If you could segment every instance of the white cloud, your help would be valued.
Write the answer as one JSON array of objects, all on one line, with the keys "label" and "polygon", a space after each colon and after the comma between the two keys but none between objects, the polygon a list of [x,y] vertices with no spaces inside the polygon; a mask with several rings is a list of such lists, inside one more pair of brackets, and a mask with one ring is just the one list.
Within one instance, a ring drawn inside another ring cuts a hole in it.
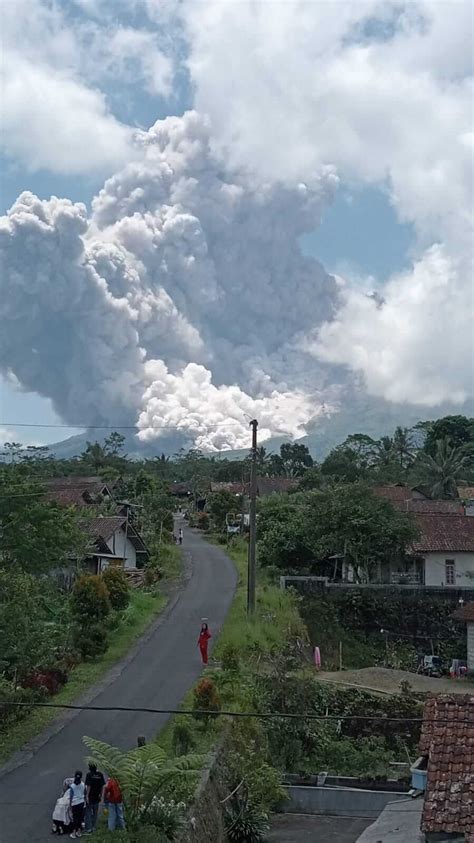
[{"label": "white cloud", "polygon": [[395,277],[384,287],[384,304],[358,289],[347,288],[344,303],[335,319],[322,327],[313,346],[315,355],[329,362],[346,364],[363,373],[369,394],[384,396],[393,402],[406,402],[432,407],[447,401],[461,404],[472,394],[473,376],[473,302],[462,270],[468,269],[447,255],[441,246],[433,246],[415,264],[412,271]]},{"label": "white cloud", "polygon": [[75,174],[107,171],[116,167],[132,156],[132,130],[118,122],[108,111],[104,97],[100,92],[90,89],[67,76],[58,73],[52,74],[48,68],[33,64],[12,53],[5,53],[3,62],[2,139],[4,150],[11,157],[31,170],[48,169],[54,172]]},{"label": "white cloud", "polygon": [[119,122],[111,112],[107,99],[97,84],[142,84],[152,95],[169,95],[172,77],[172,63],[160,48],[157,33],[119,24],[115,21],[67,17],[66,8],[39,0],[17,0],[3,8],[2,115],[2,144],[7,155],[31,169],[48,169],[55,172],[76,174],[109,173],[133,158],[133,128]]},{"label": "white cloud", "polygon": [[[393,278],[379,293],[387,302],[380,310],[357,291],[349,292],[335,323],[327,322],[312,350],[323,360],[341,363],[363,374],[371,391],[386,398],[432,404],[444,398],[459,402],[473,389],[471,332],[465,316],[472,318],[472,152],[470,140],[472,118],[472,5],[467,2],[338,2],[255,2],[224,3],[212,0],[200,5],[187,0],[180,6],[190,45],[188,64],[195,89],[197,107],[210,115],[214,146],[232,166],[249,168],[258,179],[286,179],[290,184],[331,163],[343,183],[387,187],[400,220],[412,222],[419,239],[412,272]],[[457,338],[440,343],[435,324]],[[427,390],[430,357],[438,369]],[[450,354],[455,349],[458,355],[455,378]]]}]

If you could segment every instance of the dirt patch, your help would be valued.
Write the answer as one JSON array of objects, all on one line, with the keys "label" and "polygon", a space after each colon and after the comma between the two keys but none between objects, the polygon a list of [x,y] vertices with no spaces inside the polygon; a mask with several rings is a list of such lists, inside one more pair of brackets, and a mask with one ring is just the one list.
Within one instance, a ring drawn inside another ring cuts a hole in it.
[{"label": "dirt patch", "polygon": [[469,679],[453,680],[448,677],[434,678],[406,671],[379,667],[334,672],[322,671],[317,675],[320,680],[342,685],[358,686],[362,689],[392,694],[400,693],[401,689],[400,683],[404,681],[408,682],[415,693],[449,693],[464,694],[474,691],[474,682]]}]

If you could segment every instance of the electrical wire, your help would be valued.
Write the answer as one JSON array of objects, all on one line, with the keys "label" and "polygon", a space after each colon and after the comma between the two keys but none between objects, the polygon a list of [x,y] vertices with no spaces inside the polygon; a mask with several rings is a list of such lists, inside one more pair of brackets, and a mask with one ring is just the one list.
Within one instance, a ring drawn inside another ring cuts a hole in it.
[{"label": "electrical wire", "polygon": [[358,721],[393,723],[415,723],[454,724],[458,727],[463,724],[474,725],[474,704],[473,708],[473,717],[458,718],[454,721],[449,719],[414,717],[387,717],[383,715],[360,715],[356,714],[346,715],[327,714],[322,715],[305,712],[292,713],[284,712],[231,711],[227,710],[212,711],[200,709],[166,709],[141,707],[83,705],[47,702],[16,702],[4,701],[0,700],[0,706],[26,708],[56,708],[68,710],[108,712],[125,712],[159,714],[170,714],[196,716],[204,715],[210,717],[226,716],[240,718],[310,720],[331,722]]},{"label": "electrical wire", "polygon": [[[76,429],[95,430],[142,430],[138,425],[91,425],[83,423],[72,424],[64,423],[33,423],[0,421],[0,425],[7,427],[21,427],[34,428],[57,429]],[[148,425],[143,429],[164,430],[171,430],[182,433],[192,433],[192,430],[185,429],[176,425]],[[247,424],[246,420],[235,419],[233,422],[225,422],[205,423],[202,427],[209,428],[232,427],[238,424]]]}]

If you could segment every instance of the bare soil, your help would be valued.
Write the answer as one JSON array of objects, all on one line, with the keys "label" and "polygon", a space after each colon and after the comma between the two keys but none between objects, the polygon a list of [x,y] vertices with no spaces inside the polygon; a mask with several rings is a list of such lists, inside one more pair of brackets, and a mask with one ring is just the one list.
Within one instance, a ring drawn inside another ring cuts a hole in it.
[{"label": "bare soil", "polygon": [[439,678],[434,678],[402,670],[398,670],[380,667],[341,671],[334,672],[322,671],[317,675],[320,680],[343,685],[357,686],[363,689],[392,694],[400,693],[402,680],[408,682],[415,693],[450,693],[459,694],[472,693],[474,689],[474,681],[467,679],[453,680],[446,676]]}]

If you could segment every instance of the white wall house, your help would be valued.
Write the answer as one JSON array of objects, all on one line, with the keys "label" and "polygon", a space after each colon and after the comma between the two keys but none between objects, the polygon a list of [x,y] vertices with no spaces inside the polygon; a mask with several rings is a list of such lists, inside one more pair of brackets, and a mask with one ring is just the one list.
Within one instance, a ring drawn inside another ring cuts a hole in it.
[{"label": "white wall house", "polygon": [[442,552],[425,553],[424,558],[424,584],[428,586],[453,586],[457,588],[463,587],[473,589],[474,587],[474,552],[448,551]]},{"label": "white wall house", "polygon": [[91,555],[91,566],[95,573],[99,573],[111,565],[122,567],[128,569],[134,569],[143,565],[148,556],[146,546],[138,533],[126,516],[98,516],[83,522],[83,527],[92,540],[94,545]]},{"label": "white wall house", "polygon": [[[414,585],[450,588],[463,588],[474,590],[474,517],[470,517],[454,509],[443,511],[409,511],[419,532],[418,537],[404,560],[394,561],[381,560],[371,571],[369,581],[376,584]],[[343,580],[350,582],[365,581],[364,571],[354,572],[350,564],[344,561],[342,572]]]},{"label": "white wall house", "polygon": [[420,566],[423,584],[427,586],[439,586],[457,588],[474,588],[474,519],[465,515],[429,513],[415,515],[415,521],[420,533],[412,548],[413,554]]}]

